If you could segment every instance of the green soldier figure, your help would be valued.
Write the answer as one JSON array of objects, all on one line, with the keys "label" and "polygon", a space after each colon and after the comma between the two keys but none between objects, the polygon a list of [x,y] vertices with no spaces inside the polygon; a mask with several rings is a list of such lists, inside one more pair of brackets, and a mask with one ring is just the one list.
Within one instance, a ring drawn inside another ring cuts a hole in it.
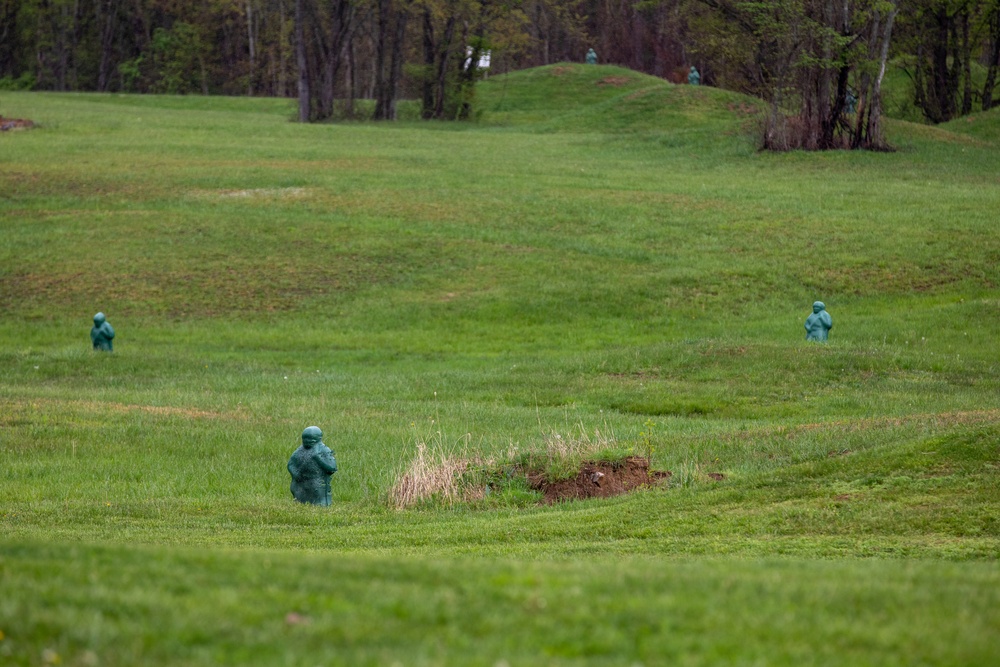
[{"label": "green soldier figure", "polygon": [[813,303],[813,314],[808,317],[804,325],[807,332],[806,340],[823,341],[827,341],[829,331],[832,327],[832,319],[829,313],[825,309],[825,303],[818,301]]},{"label": "green soldier figure", "polygon": [[597,64],[597,55],[593,48],[590,48],[587,53],[585,58],[586,64]]},{"label": "green soldier figure", "polygon": [[691,66],[690,71],[688,75],[688,83],[695,86],[700,85],[700,74],[695,66]]},{"label": "green soldier figure", "polygon": [[326,506],[332,505],[331,478],[338,468],[333,451],[322,442],[322,432],[317,426],[309,426],[301,433],[302,445],[296,450],[288,461],[287,468],[291,476],[291,492],[295,500],[304,503]]},{"label": "green soldier figure", "polygon": [[858,100],[851,90],[847,90],[845,100],[846,114],[852,116],[856,113],[856,109]]},{"label": "green soldier figure", "polygon": [[112,339],[116,336],[111,324],[106,321],[106,317],[102,312],[98,312],[94,317],[94,326],[91,331],[91,336],[93,349],[111,352],[113,349]]}]

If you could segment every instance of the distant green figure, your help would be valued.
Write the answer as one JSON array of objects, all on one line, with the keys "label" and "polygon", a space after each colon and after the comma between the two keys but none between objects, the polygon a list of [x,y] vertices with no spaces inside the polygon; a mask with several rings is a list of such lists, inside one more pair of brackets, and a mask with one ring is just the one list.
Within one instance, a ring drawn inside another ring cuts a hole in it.
[{"label": "distant green figure", "polygon": [[112,339],[116,336],[111,324],[106,321],[106,317],[102,312],[98,312],[94,317],[94,326],[91,331],[91,338],[94,350],[98,350],[111,352],[113,349]]},{"label": "distant green figure", "polygon": [[585,58],[586,64],[597,64],[597,55],[593,48],[590,48],[587,53]]},{"label": "distant green figure", "polygon": [[700,85],[701,78],[700,74],[695,66],[691,66],[690,71],[688,75],[688,83],[695,86]]},{"label": "distant green figure", "polygon": [[813,314],[808,317],[804,325],[807,333],[806,340],[820,341],[824,342],[828,340],[829,331],[832,327],[832,319],[829,313],[825,309],[825,304],[819,300],[813,303]]},{"label": "distant green figure", "polygon": [[326,506],[332,505],[331,478],[338,468],[333,451],[322,442],[322,430],[315,426],[309,426],[301,433],[302,444],[292,455],[287,464],[287,469],[291,476],[291,492],[296,501],[304,503]]},{"label": "distant green figure", "polygon": [[856,112],[857,104],[858,100],[851,90],[847,90],[845,98],[845,110],[847,115],[853,116]]}]

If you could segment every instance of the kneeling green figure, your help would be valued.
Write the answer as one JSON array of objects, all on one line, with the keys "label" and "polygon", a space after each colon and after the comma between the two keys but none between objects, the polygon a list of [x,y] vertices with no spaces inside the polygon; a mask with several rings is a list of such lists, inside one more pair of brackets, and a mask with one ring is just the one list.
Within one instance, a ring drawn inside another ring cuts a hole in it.
[{"label": "kneeling green figure", "polygon": [[806,340],[821,341],[827,341],[829,332],[832,327],[832,319],[829,313],[825,309],[825,304],[819,300],[813,303],[813,314],[808,317],[805,323],[806,335]]},{"label": "kneeling green figure", "polygon": [[292,455],[288,462],[287,469],[291,476],[291,492],[295,500],[304,503],[326,506],[332,505],[331,478],[338,468],[333,451],[322,442],[322,430],[315,426],[309,426],[302,433],[302,444]]},{"label": "kneeling green figure", "polygon": [[93,349],[103,351],[113,352],[113,345],[112,341],[115,336],[114,330],[102,312],[99,312],[93,317],[94,325],[91,331],[91,337]]}]

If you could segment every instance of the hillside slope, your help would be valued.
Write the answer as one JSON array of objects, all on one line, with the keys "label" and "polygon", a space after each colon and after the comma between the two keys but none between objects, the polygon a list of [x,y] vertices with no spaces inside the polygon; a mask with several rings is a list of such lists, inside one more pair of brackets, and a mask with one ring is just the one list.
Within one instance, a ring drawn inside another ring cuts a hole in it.
[{"label": "hillside slope", "polygon": [[665,80],[616,66],[598,66],[565,63],[520,71],[489,79],[481,84],[477,92],[482,113],[481,122],[486,125],[507,126],[546,132],[649,132],[691,130],[711,132],[731,132],[738,129],[759,110],[759,101],[741,94],[714,88],[671,84]]},{"label": "hillside slope", "polygon": [[942,124],[938,127],[952,132],[969,136],[979,140],[995,143],[1000,142],[1000,107],[996,107],[989,111],[977,113]]}]

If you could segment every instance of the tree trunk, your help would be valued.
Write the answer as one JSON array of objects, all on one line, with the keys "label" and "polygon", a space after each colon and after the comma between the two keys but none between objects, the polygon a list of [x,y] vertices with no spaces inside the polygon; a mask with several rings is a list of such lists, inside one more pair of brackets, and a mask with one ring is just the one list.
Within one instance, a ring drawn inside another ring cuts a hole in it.
[{"label": "tree trunk", "polygon": [[[831,65],[833,54],[832,46],[828,35],[822,35],[821,60],[817,96],[818,147],[825,150],[833,147],[836,118],[831,115],[832,110],[830,102],[832,73]],[[822,3],[822,25],[832,28],[834,24],[832,3]]]},{"label": "tree trunk", "polygon": [[286,41],[287,34],[286,29],[285,4],[285,0],[278,0],[279,14],[279,33],[278,56],[279,62],[277,76],[277,86],[279,96],[284,97],[288,94],[287,80]]},{"label": "tree trunk", "polygon": [[630,29],[632,40],[630,59],[632,69],[639,71],[643,71],[644,65],[646,27],[644,18],[639,10],[634,6],[630,6],[628,10],[632,13],[630,24]]},{"label": "tree trunk", "polygon": [[72,26],[70,48],[70,63],[68,75],[69,80],[68,85],[70,90],[79,90],[78,68],[79,70],[78,61],[80,60],[79,49],[80,42],[83,35],[82,14],[82,9],[80,0],[75,0],[73,9]]},{"label": "tree trunk", "polygon": [[[872,76],[867,70],[862,73],[858,90],[856,115],[854,121],[854,130],[851,145],[852,149],[860,148],[864,134],[866,113],[869,106],[869,100],[871,93]],[[868,47],[867,56],[869,60],[873,61],[880,55],[879,47],[881,40],[881,27],[882,15],[876,11],[872,21],[867,39]],[[920,57],[918,53],[918,61]]]},{"label": "tree trunk", "polygon": [[18,35],[17,22],[18,5],[13,2],[0,1],[0,78],[7,76],[14,78],[19,75],[16,55],[17,51],[16,36]]},{"label": "tree trunk", "polygon": [[354,40],[351,40],[346,46],[346,61],[345,84],[347,91],[344,114],[349,118],[353,118],[354,114],[354,101],[357,95],[357,83],[355,59],[355,51]]},{"label": "tree trunk", "polygon": [[987,75],[982,94],[982,111],[989,111],[993,106],[993,95],[997,74],[997,70],[1000,65],[1000,4],[994,7],[990,22],[991,31],[990,44],[990,55]]},{"label": "tree trunk", "polygon": [[445,32],[438,53],[438,57],[436,77],[436,95],[434,113],[434,118],[441,119],[445,118],[445,109],[448,96],[447,76],[452,47],[456,17],[452,15],[446,20]]},{"label": "tree trunk", "polygon": [[310,93],[309,78],[306,55],[304,29],[304,11],[303,4],[306,0],[295,0],[295,13],[294,20],[296,61],[298,70],[298,92],[299,122],[308,122],[310,118]]},{"label": "tree trunk", "polygon": [[395,6],[393,0],[379,0],[377,11],[378,32],[376,48],[376,103],[373,118],[377,120],[394,120],[396,116],[396,99],[398,92],[398,84],[402,69],[403,41],[405,34],[407,15]]},{"label": "tree trunk", "polygon": [[55,86],[57,91],[65,91],[66,89],[70,57],[67,32],[68,18],[66,5],[61,5],[50,10],[50,16],[55,44],[56,65],[55,70]]},{"label": "tree trunk", "polygon": [[311,55],[310,63],[312,76],[310,80],[310,96],[311,120],[322,120],[331,116],[333,103],[334,68],[336,59],[332,53],[332,43],[337,39],[334,34],[327,34],[324,26],[325,22],[320,14],[320,7],[313,5],[306,21],[311,29],[310,33]]},{"label": "tree trunk", "polygon": [[898,10],[898,4],[894,3],[886,19],[886,23],[882,41],[878,72],[874,82],[871,98],[871,106],[868,117],[868,124],[866,130],[866,147],[871,149],[884,150],[890,148],[882,135],[881,118],[881,86],[885,72],[894,21]]},{"label": "tree trunk", "polygon": [[924,65],[924,47],[922,42],[918,44],[916,52],[916,65],[913,76],[914,80],[914,105],[923,111],[925,117],[929,118],[927,110],[929,104],[926,93],[927,86],[924,74],[925,70]]},{"label": "tree trunk", "polygon": [[[850,70],[844,50],[851,48],[848,46],[841,49],[842,63],[837,72],[836,88],[832,105],[829,112],[829,125],[828,148],[841,148],[845,146],[843,138],[835,142],[838,128],[850,128],[850,121],[844,122],[842,117],[846,106]],[[843,39],[851,36],[850,9],[848,1],[844,0],[839,17],[835,15],[831,16],[838,33]]]},{"label": "tree trunk", "polygon": [[950,30],[950,23],[946,7],[942,5],[936,13],[936,37],[932,46],[932,90],[930,115],[929,119],[935,123],[944,122],[951,119],[952,115],[951,104],[951,88],[949,79],[948,56],[948,50]]},{"label": "tree trunk", "polygon": [[388,96],[387,101],[388,115],[387,119],[396,120],[396,105],[398,93],[398,85],[402,74],[403,60],[403,50],[408,16],[405,12],[401,12],[397,15],[396,24],[396,32],[393,44],[389,82],[387,88]]},{"label": "tree trunk", "polygon": [[256,16],[253,10],[252,0],[246,0],[245,4],[246,10],[247,35],[248,41],[249,63],[247,90],[248,96],[254,96],[254,84],[256,73],[256,39],[255,20]]},{"label": "tree trunk", "polygon": [[[114,21],[116,14],[116,6],[112,0],[98,2],[98,23],[103,24],[101,35],[101,54],[99,63],[97,88],[98,92],[107,92],[109,83],[108,78],[114,34]],[[102,5],[105,9],[107,15],[102,17],[99,12]]]},{"label": "tree trunk", "polygon": [[961,110],[960,115],[968,115],[972,110],[972,89],[971,58],[972,46],[970,40],[969,13],[968,5],[962,10],[961,17],[961,28],[962,32],[961,49],[961,55],[963,86],[963,92]]},{"label": "tree trunk", "polygon": [[388,110],[388,94],[386,90],[388,83],[388,66],[391,28],[390,23],[390,13],[392,9],[391,0],[379,0],[377,10],[377,38],[375,48],[376,52],[375,75],[375,106],[373,120],[389,120]]},{"label": "tree trunk", "polygon": [[431,75],[435,62],[435,54],[433,17],[429,7],[425,7],[423,15],[423,34],[424,68],[422,84],[422,94],[421,117],[425,119],[433,118],[434,108],[434,85]]}]

